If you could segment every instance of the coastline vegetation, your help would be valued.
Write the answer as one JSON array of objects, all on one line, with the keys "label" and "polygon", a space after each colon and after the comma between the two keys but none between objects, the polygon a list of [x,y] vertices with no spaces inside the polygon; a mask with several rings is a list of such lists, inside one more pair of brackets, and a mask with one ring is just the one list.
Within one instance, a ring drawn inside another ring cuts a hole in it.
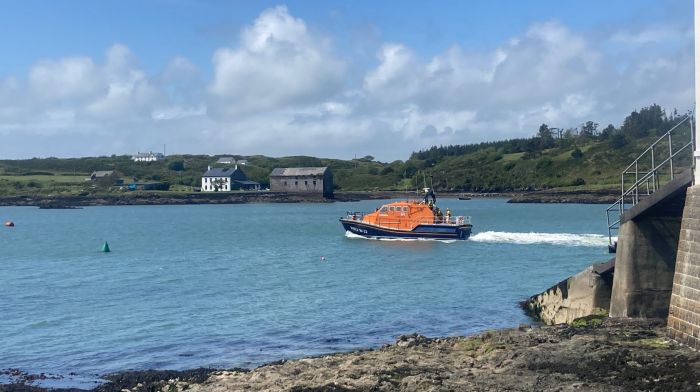
[{"label": "coastline vegetation", "polygon": [[[478,192],[499,192],[559,189],[568,191],[613,190],[619,187],[620,172],[652,142],[681,119],[676,110],[669,116],[659,105],[653,104],[627,116],[620,127],[609,125],[603,127],[591,120],[575,128],[561,129],[542,124],[533,137],[461,145],[435,146],[414,153],[405,161],[381,162],[370,156],[349,160],[296,156],[276,158],[257,155],[253,156],[232,155],[237,159],[246,159],[250,163],[243,168],[249,178],[260,183],[264,188],[269,185],[269,173],[276,167],[328,166],[333,170],[335,188],[340,191],[413,190],[427,184],[439,191]],[[190,192],[200,186],[201,175],[219,156],[195,155],[170,155],[164,161],[147,163],[133,162],[127,154],[98,157],[72,158],[37,158],[21,160],[0,160],[0,195],[82,195],[115,191],[110,185],[85,181],[91,172],[101,170],[114,170],[126,182],[167,182],[170,186],[169,192]]]}]

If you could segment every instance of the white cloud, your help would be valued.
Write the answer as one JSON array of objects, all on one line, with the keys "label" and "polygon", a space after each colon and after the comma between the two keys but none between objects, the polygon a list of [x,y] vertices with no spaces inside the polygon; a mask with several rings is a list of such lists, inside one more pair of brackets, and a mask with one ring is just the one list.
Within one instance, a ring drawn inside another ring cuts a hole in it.
[{"label": "white cloud", "polygon": [[[693,103],[693,41],[686,28],[660,24],[647,28],[623,26],[616,30],[590,33],[575,31],[558,22],[533,23],[528,29],[494,47],[477,50],[454,46],[430,56],[401,42],[377,44],[375,63],[355,63],[350,52],[335,47],[331,38],[313,29],[283,6],[265,10],[241,32],[237,44],[213,52],[211,78],[183,55],[174,55],[158,74],[148,75],[128,46],[118,44],[109,48],[104,58],[74,57],[40,60],[28,70],[25,78],[14,76],[0,81],[0,155],[36,155],[36,134],[54,142],[45,155],[77,155],[123,153],[157,148],[167,142],[169,151],[188,153],[223,153],[283,155],[303,154],[344,157],[370,154],[384,160],[407,159],[410,152],[437,144],[458,144],[534,135],[542,122],[558,128],[572,127],[587,121],[619,124],[630,111],[654,103],[685,112]],[[97,139],[109,142],[92,143]]]},{"label": "white cloud", "polygon": [[32,67],[29,73],[29,87],[30,93],[34,99],[55,103],[66,100],[84,101],[93,98],[104,90],[101,80],[102,76],[100,71],[90,58],[81,58],[73,57],[56,60],[45,60]]},{"label": "white cloud", "polygon": [[613,33],[610,37],[610,41],[617,44],[626,45],[639,46],[649,44],[655,44],[673,42],[677,43],[692,37],[694,33],[687,29],[682,29],[676,26],[662,25],[654,26],[642,26],[642,28],[626,29]]},{"label": "white cloud", "polygon": [[209,87],[210,99],[210,113],[224,118],[270,110],[277,110],[319,103],[337,93],[343,82],[345,67],[344,63],[332,55],[326,42],[310,33],[303,21],[290,15],[286,7],[281,6],[264,11],[250,28],[245,29],[239,46],[235,48],[225,48],[217,50],[213,57],[214,67],[214,79]]}]

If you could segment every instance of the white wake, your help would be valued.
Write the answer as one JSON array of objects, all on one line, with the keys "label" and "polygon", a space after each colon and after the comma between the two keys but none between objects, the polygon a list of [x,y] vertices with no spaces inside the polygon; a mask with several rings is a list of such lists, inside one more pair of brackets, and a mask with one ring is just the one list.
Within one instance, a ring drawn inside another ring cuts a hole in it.
[{"label": "white wake", "polygon": [[533,244],[544,244],[568,246],[579,246],[600,247],[608,245],[608,237],[603,235],[595,234],[548,233],[543,233],[533,232],[527,233],[486,231],[475,234],[470,237],[471,241],[490,243],[496,243]]}]

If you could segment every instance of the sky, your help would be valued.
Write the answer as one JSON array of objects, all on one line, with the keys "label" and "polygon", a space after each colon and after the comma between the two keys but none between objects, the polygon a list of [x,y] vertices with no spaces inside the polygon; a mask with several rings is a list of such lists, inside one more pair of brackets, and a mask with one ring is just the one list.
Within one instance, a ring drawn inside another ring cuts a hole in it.
[{"label": "sky", "polygon": [[693,0],[576,0],[368,1],[268,1],[140,0],[64,1],[6,0],[0,13],[0,159],[96,156],[166,150],[166,154],[306,155],[346,159],[368,155],[382,161],[407,160],[412,152],[438,145],[464,144],[535,135],[541,123],[565,129],[588,121],[619,126],[630,111],[654,104],[683,113],[693,109]]}]

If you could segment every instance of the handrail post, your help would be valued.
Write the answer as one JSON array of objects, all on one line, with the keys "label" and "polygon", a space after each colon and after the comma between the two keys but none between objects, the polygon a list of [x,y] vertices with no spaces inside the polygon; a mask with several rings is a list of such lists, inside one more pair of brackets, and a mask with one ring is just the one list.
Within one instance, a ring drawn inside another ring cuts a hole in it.
[{"label": "handrail post", "polygon": [[636,160],[635,163],[635,182],[634,186],[635,188],[635,192],[633,204],[635,205],[639,202],[639,198],[638,169],[638,160]]},{"label": "handrail post", "polygon": [[674,178],[673,156],[672,145],[672,139],[670,131],[668,134],[669,146],[669,152],[670,162],[669,160],[670,168],[670,177],[672,181]]},{"label": "handrail post", "polygon": [[652,187],[653,191],[657,191],[656,184],[656,169],[654,153],[654,146],[652,146],[651,153],[651,160],[652,180]]},{"label": "handrail post", "polygon": [[[696,177],[695,172],[697,170],[696,163],[697,159],[695,155],[695,151],[697,151],[696,145],[695,134],[695,128],[694,124],[695,116],[689,116],[690,133],[691,141],[691,152],[692,156],[691,161],[691,172],[693,176],[693,181]],[[694,180],[693,185],[697,185]]]},{"label": "handrail post", "polygon": [[624,172],[622,173],[621,188],[621,199],[620,210],[621,212],[624,208],[625,198],[624,179]]}]

